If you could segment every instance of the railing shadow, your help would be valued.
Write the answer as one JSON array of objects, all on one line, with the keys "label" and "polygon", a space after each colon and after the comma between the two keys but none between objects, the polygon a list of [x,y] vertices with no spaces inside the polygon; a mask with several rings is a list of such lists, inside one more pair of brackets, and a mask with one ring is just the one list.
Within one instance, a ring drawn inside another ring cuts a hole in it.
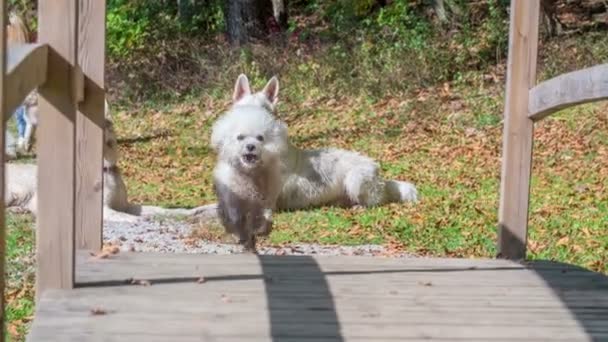
[{"label": "railing shadow", "polygon": [[[286,339],[320,339],[331,341],[344,341],[341,331],[341,327],[331,289],[324,273],[314,258],[308,256],[300,257],[292,257],[258,256],[265,279],[265,286],[272,341],[277,342]],[[300,304],[310,298],[310,293],[315,293],[315,306],[304,306]],[[291,267],[293,263],[293,258],[299,258],[296,267]],[[285,273],[284,269],[293,269],[292,273]],[[305,272],[306,277],[299,276]],[[296,323],[298,328],[293,328]],[[285,295],[286,291],[289,295]]]},{"label": "railing shadow", "polygon": [[[535,273],[561,302],[590,341],[605,341],[608,337],[608,276],[582,268],[562,263],[547,261],[533,261],[501,265],[490,265],[471,267],[453,265],[448,267],[413,267],[405,264],[401,267],[396,265],[386,269],[359,267],[353,270],[323,270],[314,257],[308,256],[270,256],[258,255],[257,259],[261,270],[246,274],[240,273],[205,276],[205,282],[222,282],[256,280],[263,281],[267,306],[267,313],[259,312],[269,316],[271,341],[323,339],[325,341],[344,341],[343,324],[340,319],[334,292],[330,285],[330,278],[346,276],[396,274],[406,275],[427,274],[432,278],[432,274],[454,273],[454,277],[461,278],[467,274],[489,272],[513,272],[513,278],[521,274],[522,270]],[[166,284],[197,282],[200,278],[196,276],[178,276],[145,279],[155,286]],[[79,287],[121,286],[134,284],[132,279],[115,279],[104,281],[97,281],[78,284]],[[468,311],[464,307],[461,314],[466,315]],[[505,275],[506,279],[512,275]]]},{"label": "railing shadow", "polygon": [[[543,260],[525,261],[526,268],[532,271],[542,279],[578,323],[591,341],[608,341],[608,276],[574,265],[559,262]],[[515,250],[524,249],[526,245],[507,229],[502,229],[503,238],[510,243]]]}]

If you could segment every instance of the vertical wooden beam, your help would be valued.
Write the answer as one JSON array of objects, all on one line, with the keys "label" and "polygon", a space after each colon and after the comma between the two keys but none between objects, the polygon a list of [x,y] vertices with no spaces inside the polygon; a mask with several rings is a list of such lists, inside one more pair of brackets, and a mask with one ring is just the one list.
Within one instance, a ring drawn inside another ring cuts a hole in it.
[{"label": "vertical wooden beam", "polygon": [[[0,105],[2,118],[4,117],[7,106],[6,96],[7,88],[5,83],[7,67],[6,59],[7,53],[6,37],[7,33],[6,26],[6,20],[7,12],[6,1],[2,0],[0,4],[0,94]],[[6,243],[5,218],[5,210],[3,206],[0,212],[0,294],[4,294],[5,282],[4,276],[5,274]],[[0,153],[0,203],[4,203],[5,183],[4,157],[5,155],[5,120],[0,120],[0,146],[2,153]],[[0,299],[0,335],[4,340],[5,332],[5,304],[4,295]]]},{"label": "vertical wooden beam", "polygon": [[79,21],[78,62],[84,74],[85,90],[84,102],[79,104],[79,109],[76,115],[76,137],[77,141],[76,160],[76,167],[78,171],[76,179],[76,243],[78,249],[100,250],[102,246],[102,236],[103,166],[104,100],[105,96],[104,87],[105,52],[105,16],[106,0],[80,0],[79,10],[80,14]]},{"label": "vertical wooden beam", "polygon": [[41,114],[38,135],[37,153],[38,157],[38,208],[36,237],[37,255],[36,294],[38,298],[46,288],[73,288],[74,280],[75,166],[75,141],[76,91],[74,86],[76,58],[78,0],[39,1],[39,42],[49,44],[48,69],[47,82],[39,88],[39,105]]},{"label": "vertical wooden beam", "polygon": [[528,117],[528,110],[529,90],[535,85],[538,41],[539,11],[540,5],[539,0],[513,0],[511,4],[510,32],[509,37],[509,49],[504,120],[502,172],[500,196],[498,244],[498,256],[515,260],[525,258],[526,252],[529,197],[533,142],[533,123]]}]

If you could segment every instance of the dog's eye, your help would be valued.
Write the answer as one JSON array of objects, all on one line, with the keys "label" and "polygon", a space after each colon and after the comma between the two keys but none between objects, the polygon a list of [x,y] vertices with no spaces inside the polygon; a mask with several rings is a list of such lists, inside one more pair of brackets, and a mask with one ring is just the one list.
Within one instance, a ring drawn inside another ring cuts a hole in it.
[{"label": "dog's eye", "polygon": [[264,141],[264,137],[261,135],[259,135],[256,137],[258,141],[262,142]]},{"label": "dog's eye", "polygon": [[240,134],[237,136],[237,140],[239,140],[239,141],[244,139],[245,138],[244,135]]}]

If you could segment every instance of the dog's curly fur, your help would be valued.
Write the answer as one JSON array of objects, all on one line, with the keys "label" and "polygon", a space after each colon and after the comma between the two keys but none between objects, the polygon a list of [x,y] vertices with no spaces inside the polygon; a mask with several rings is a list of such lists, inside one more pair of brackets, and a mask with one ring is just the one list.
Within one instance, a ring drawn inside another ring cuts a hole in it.
[{"label": "dog's curly fur", "polygon": [[[253,242],[242,237],[251,236],[260,228],[244,224],[244,217],[252,206],[268,211],[298,209],[329,205],[338,206],[374,206],[392,202],[417,201],[417,192],[415,186],[407,182],[382,179],[379,174],[379,165],[373,160],[356,152],[332,148],[326,148],[309,150],[297,148],[289,142],[286,125],[274,116],[278,100],[279,82],[274,76],[260,93],[252,93],[246,75],[240,75],[235,85],[232,108],[217,121],[212,130],[211,144],[218,155],[218,162],[214,174],[221,218],[228,232],[238,233],[242,240]],[[263,137],[265,142],[259,142],[260,161],[250,168],[244,159],[247,143],[256,142],[256,137]]]},{"label": "dog's curly fur", "polygon": [[[275,208],[281,187],[280,157],[286,152],[287,130],[285,124],[273,117],[264,101],[265,97],[250,96],[244,101],[239,101],[244,95],[241,91],[248,87],[246,78],[240,77],[235,87],[233,107],[214,124],[212,131],[211,144],[217,154],[218,159],[214,172],[214,187],[218,200],[218,214],[227,232],[237,235],[240,243],[244,244],[246,249],[255,251],[255,236],[270,233],[272,223],[271,213]],[[274,92],[272,88],[267,88],[264,92]]]}]

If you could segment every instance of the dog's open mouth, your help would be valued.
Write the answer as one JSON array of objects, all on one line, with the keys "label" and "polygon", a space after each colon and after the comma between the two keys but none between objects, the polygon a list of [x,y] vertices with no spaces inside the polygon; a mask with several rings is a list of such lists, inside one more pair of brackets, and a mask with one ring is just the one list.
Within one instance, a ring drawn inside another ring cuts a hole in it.
[{"label": "dog's open mouth", "polygon": [[244,154],[243,157],[243,161],[250,164],[256,163],[258,160],[258,156],[255,154]]}]

